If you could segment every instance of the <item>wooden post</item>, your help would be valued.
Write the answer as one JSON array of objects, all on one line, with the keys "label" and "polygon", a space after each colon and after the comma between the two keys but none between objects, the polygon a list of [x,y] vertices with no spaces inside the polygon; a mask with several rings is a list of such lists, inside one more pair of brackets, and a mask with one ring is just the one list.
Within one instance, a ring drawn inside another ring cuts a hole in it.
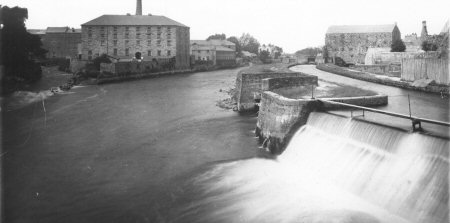
[{"label": "wooden post", "polygon": [[409,116],[411,117],[412,116],[411,113],[411,107],[410,100],[410,96],[408,93],[408,98],[409,112]]}]

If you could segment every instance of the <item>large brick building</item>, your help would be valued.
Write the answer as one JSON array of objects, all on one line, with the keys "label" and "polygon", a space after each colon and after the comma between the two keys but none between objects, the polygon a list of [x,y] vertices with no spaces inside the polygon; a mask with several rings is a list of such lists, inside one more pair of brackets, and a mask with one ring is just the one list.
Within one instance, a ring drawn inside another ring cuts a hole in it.
[{"label": "large brick building", "polygon": [[327,31],[325,39],[325,45],[327,46],[328,56],[332,58],[339,57],[348,63],[364,63],[367,50],[371,48],[390,47],[393,41],[401,38],[401,34],[399,29],[395,23],[390,25],[370,25],[338,26],[330,26]]},{"label": "large brick building", "polygon": [[138,2],[138,6],[137,15],[103,15],[86,23],[82,24],[82,58],[90,60],[100,55],[105,54],[121,59],[125,59],[140,58],[144,60],[160,60],[175,59],[175,64],[176,68],[185,68],[189,67],[190,63],[189,49],[190,33],[189,27],[164,16],[148,15],[140,15]]},{"label": "large brick building", "polygon": [[81,56],[81,52],[79,51],[79,47],[81,43],[81,30],[67,27],[48,27],[45,33],[42,37],[43,48],[48,50],[47,58],[78,58]]}]

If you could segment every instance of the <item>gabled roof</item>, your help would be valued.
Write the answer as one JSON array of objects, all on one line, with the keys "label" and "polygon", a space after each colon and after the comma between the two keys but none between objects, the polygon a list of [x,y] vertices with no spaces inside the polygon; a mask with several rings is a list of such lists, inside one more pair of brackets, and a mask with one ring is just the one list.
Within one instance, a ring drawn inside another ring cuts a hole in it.
[{"label": "gabled roof", "polygon": [[388,32],[391,33],[394,29],[397,26],[394,24],[389,24],[385,25],[350,25],[334,26],[330,26],[327,31],[326,33],[328,34],[345,33],[384,33]]},{"label": "gabled roof", "polygon": [[66,31],[70,28],[68,27],[49,27],[46,29],[46,33],[63,33],[68,32]]},{"label": "gabled roof", "polygon": [[47,32],[46,31],[45,29],[28,29],[27,31],[32,34],[39,35],[43,35]]},{"label": "gabled roof", "polygon": [[90,21],[86,23],[82,24],[82,26],[173,26],[188,27],[164,16],[150,15],[103,15]]},{"label": "gabled roof", "polygon": [[231,52],[235,52],[235,50],[222,46],[216,46],[216,51],[224,51]]},{"label": "gabled roof", "polygon": [[218,40],[212,39],[214,40],[190,40],[190,43],[191,45],[195,44],[200,45],[205,45],[222,46],[235,46],[235,44],[229,41],[225,40]]}]

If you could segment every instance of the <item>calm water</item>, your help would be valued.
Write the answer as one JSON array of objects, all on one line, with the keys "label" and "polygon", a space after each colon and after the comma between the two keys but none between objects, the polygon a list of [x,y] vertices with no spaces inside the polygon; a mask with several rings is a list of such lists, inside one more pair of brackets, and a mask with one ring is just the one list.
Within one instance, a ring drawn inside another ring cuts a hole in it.
[{"label": "calm water", "polygon": [[[98,86],[91,86],[73,89],[69,94],[46,97],[45,101],[40,100],[21,109],[9,111],[3,108],[3,151],[5,222],[134,222],[126,219],[134,219],[138,222],[149,222],[156,215],[152,210],[156,208],[157,196],[169,186],[177,183],[177,178],[192,172],[196,168],[213,162],[254,157],[262,154],[253,132],[256,120],[256,115],[239,115],[234,112],[217,107],[215,102],[229,96],[223,91],[234,85],[237,69],[166,77]],[[33,93],[27,94],[25,98],[33,99]]]},{"label": "calm water", "polygon": [[357,121],[330,114],[314,113],[304,128],[299,130],[284,154],[278,157],[269,157],[259,146],[253,132],[256,120],[256,114],[242,115],[215,106],[217,100],[228,97],[223,91],[234,85],[236,70],[191,74],[73,89],[70,94],[50,96],[22,108],[9,111],[3,107],[4,142],[3,151],[5,222],[370,222],[448,222],[448,140],[416,134]]}]

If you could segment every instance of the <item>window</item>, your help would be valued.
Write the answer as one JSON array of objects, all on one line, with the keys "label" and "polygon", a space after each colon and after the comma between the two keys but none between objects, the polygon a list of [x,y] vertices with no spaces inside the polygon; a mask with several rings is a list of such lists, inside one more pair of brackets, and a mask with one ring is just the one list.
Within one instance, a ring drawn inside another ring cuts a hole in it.
[{"label": "window", "polygon": [[161,46],[161,40],[157,40],[157,46]]},{"label": "window", "polygon": [[105,41],[103,40],[101,40],[101,46],[104,46],[105,45]]},{"label": "window", "polygon": [[114,33],[113,35],[113,39],[117,39],[117,33]]},{"label": "window", "polygon": [[167,52],[167,56],[171,56],[171,51],[169,49]]},{"label": "window", "polygon": [[92,60],[92,52],[90,49],[88,52],[88,60]]},{"label": "window", "polygon": [[115,48],[113,52],[113,55],[116,56],[117,56],[118,52],[117,48]]},{"label": "window", "polygon": [[114,40],[113,43],[114,46],[117,46],[117,40]]},{"label": "window", "polygon": [[199,51],[198,49],[198,53],[201,53],[200,49]]},{"label": "window", "polygon": [[136,32],[140,32],[140,27],[136,27]]},{"label": "window", "polygon": [[148,40],[147,43],[148,46],[151,46],[151,40]]},{"label": "window", "polygon": [[102,39],[105,38],[105,34],[103,33],[101,33],[100,36]]},{"label": "window", "polygon": [[167,40],[167,46],[171,46],[172,45],[172,41],[171,40]]},{"label": "window", "polygon": [[158,50],[157,53],[158,56],[161,56],[161,50]]},{"label": "window", "polygon": [[136,43],[136,45],[140,45],[140,40],[137,40]]},{"label": "window", "polygon": [[148,54],[148,56],[152,56],[152,53],[149,49]]},{"label": "window", "polygon": [[126,48],[125,51],[125,55],[128,56],[129,56],[129,48]]},{"label": "window", "polygon": [[125,38],[128,39],[129,39],[129,33],[125,33]]},{"label": "window", "polygon": [[140,39],[140,33],[136,33],[136,39]]},{"label": "window", "polygon": [[116,27],[113,27],[113,31],[116,32],[118,31],[118,27],[114,26]]},{"label": "window", "polygon": [[129,44],[129,40],[125,40],[125,45],[128,45]]},{"label": "window", "polygon": [[88,38],[92,38],[92,27],[88,27]]}]

